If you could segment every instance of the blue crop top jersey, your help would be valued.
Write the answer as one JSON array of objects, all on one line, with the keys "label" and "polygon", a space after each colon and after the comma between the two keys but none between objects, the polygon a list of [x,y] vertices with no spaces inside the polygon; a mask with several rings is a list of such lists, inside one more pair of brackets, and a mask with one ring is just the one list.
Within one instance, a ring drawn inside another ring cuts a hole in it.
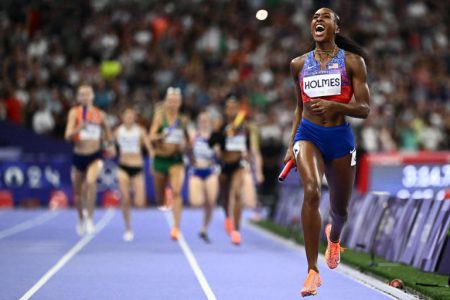
[{"label": "blue crop top jersey", "polygon": [[[337,55],[327,63],[324,70],[321,70],[319,62],[315,59],[313,50],[306,55],[306,57],[303,68],[298,75],[298,81],[301,93],[303,103],[308,102],[315,98],[321,98],[330,101],[335,101],[343,103],[349,103],[353,95],[353,88],[350,80],[347,74],[345,64],[345,50],[339,49]],[[326,163],[352,153],[352,166],[356,161],[356,156],[354,138],[350,125],[347,123],[341,125],[328,127],[318,125],[303,118],[296,132],[293,143],[295,158],[299,152],[298,141],[308,141],[315,145],[320,151]]]}]

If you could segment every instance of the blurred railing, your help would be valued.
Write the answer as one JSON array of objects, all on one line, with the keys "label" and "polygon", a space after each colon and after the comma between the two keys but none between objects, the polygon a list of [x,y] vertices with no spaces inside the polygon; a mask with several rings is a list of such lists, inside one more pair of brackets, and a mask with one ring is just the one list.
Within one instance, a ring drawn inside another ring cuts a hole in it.
[{"label": "blurred railing", "polygon": [[[360,172],[360,181],[349,204],[349,217],[342,234],[342,243],[347,247],[360,250],[391,261],[411,265],[425,271],[450,274],[450,265],[446,260],[449,256],[442,250],[450,248],[447,234],[450,227],[450,152],[430,153],[419,152],[415,154],[377,154],[365,158],[367,165]],[[274,221],[289,228],[301,229],[300,213],[303,201],[303,188],[297,174],[292,172],[280,186],[280,195]],[[326,185],[323,189],[320,210],[322,216],[323,226],[329,222],[329,194]],[[365,188],[361,190],[361,179]]]}]

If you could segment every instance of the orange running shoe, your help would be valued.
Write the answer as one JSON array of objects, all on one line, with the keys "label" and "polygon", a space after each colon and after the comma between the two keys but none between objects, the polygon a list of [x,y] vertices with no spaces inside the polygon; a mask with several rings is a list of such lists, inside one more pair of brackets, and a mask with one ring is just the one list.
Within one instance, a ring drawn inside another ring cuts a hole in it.
[{"label": "orange running shoe", "polygon": [[174,227],[173,227],[171,231],[171,239],[175,241],[179,239],[180,232],[178,228]]},{"label": "orange running shoe", "polygon": [[304,286],[301,291],[301,296],[304,297],[308,296],[315,295],[317,294],[317,290],[321,285],[322,283],[320,278],[319,273],[311,269],[308,273],[306,280],[305,278]]},{"label": "orange running shoe", "polygon": [[226,217],[224,226],[227,233],[230,234],[232,233],[234,229],[233,222],[231,218],[227,218]]},{"label": "orange running shoe", "polygon": [[239,232],[237,231],[232,231],[231,234],[231,240],[234,245],[239,245],[241,242],[241,236]]},{"label": "orange running shoe", "polygon": [[328,244],[325,252],[325,256],[326,262],[328,266],[330,269],[334,269],[339,265],[340,261],[340,252],[344,252],[344,248],[341,247],[339,242],[335,243],[330,240],[331,224],[328,224],[325,229],[325,232],[327,239]]}]

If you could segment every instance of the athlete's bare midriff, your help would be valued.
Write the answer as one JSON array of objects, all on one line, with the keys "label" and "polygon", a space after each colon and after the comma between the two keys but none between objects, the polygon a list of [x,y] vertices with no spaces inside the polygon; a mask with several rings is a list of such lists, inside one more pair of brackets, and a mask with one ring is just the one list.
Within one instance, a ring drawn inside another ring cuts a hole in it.
[{"label": "athlete's bare midriff", "polygon": [[239,161],[243,158],[242,152],[238,151],[224,151],[222,154],[222,161],[226,163],[233,163]]},{"label": "athlete's bare midriff", "polygon": [[125,154],[121,154],[119,158],[119,164],[120,164],[133,167],[141,167],[143,164],[143,158],[142,154],[138,153],[127,153]]},{"label": "athlete's bare midriff", "polygon": [[155,153],[156,155],[166,157],[173,156],[182,152],[181,147],[181,145],[175,144],[171,144],[160,142],[158,142],[155,148]]},{"label": "athlete's bare midriff", "polygon": [[311,122],[319,125],[322,126],[328,127],[341,125],[345,123],[345,116],[341,114],[337,113],[332,115],[326,116],[320,116],[312,112],[310,107],[312,102],[308,102],[303,104],[303,113],[302,118],[306,119]]},{"label": "athlete's bare midriff", "polygon": [[197,168],[201,169],[206,168],[208,168],[214,165],[213,164],[211,161],[202,159],[198,159],[196,160],[195,161],[194,167]]},{"label": "athlete's bare midriff", "polygon": [[88,155],[92,154],[101,150],[101,141],[99,140],[79,140],[81,141],[76,141],[74,145],[74,153],[81,155]]}]

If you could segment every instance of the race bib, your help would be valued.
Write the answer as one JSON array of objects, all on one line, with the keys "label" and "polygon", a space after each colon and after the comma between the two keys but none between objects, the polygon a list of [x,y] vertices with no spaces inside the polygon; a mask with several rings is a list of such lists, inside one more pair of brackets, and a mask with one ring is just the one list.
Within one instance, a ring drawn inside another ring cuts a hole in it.
[{"label": "race bib", "polygon": [[322,74],[305,77],[303,79],[303,90],[306,95],[311,98],[318,97],[326,96],[341,95],[341,73],[333,73],[331,74]]},{"label": "race bib", "polygon": [[165,143],[170,144],[182,144],[182,143],[184,139],[184,134],[183,130],[179,128],[175,128],[175,129],[170,130],[164,141]]},{"label": "race bib", "polygon": [[234,151],[245,152],[247,151],[246,142],[246,136],[244,135],[236,135],[234,136],[226,137],[225,150],[230,151]]},{"label": "race bib", "polygon": [[213,149],[209,147],[209,145],[205,142],[197,142],[194,144],[193,151],[194,155],[196,159],[202,159],[209,160],[213,158],[214,157],[214,153]]},{"label": "race bib", "polygon": [[85,128],[83,128],[80,132],[80,140],[99,140],[101,137],[101,126],[98,124],[87,123]]},{"label": "race bib", "polygon": [[117,140],[119,147],[121,153],[126,154],[140,154],[141,150],[141,134],[140,130],[138,126],[134,126],[130,129],[128,129],[124,126],[119,126],[117,134]]},{"label": "race bib", "polygon": [[119,144],[121,153],[128,154],[139,154],[141,150],[140,147],[140,140],[136,140],[135,138],[129,137],[124,137],[119,140]]}]

